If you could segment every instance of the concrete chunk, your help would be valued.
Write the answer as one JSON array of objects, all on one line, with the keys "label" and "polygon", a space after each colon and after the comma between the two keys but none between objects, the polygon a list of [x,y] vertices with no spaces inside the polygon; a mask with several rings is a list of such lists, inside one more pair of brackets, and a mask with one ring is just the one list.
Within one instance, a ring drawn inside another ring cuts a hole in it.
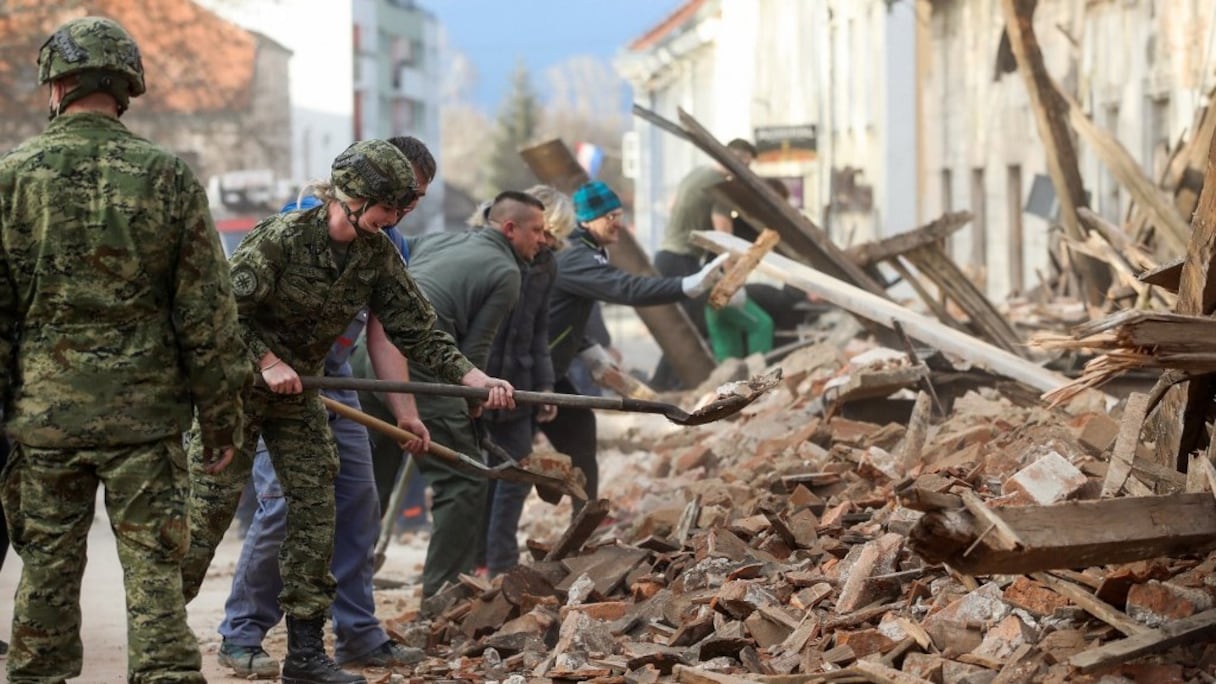
[{"label": "concrete chunk", "polygon": [[1048,505],[1061,502],[1076,496],[1087,483],[1087,477],[1083,473],[1057,452],[1051,451],[1006,480],[1003,487],[1004,494],[1010,496],[1013,503],[1021,505]]}]

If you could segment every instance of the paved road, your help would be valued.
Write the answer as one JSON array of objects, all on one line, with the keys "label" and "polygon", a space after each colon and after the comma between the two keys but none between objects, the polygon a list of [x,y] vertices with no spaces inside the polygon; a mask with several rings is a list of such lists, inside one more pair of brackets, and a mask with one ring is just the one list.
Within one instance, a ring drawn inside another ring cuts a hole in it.
[{"label": "paved road", "polygon": [[[108,519],[99,498],[96,517],[89,536],[89,561],[83,581],[81,601],[83,618],[84,670],[78,681],[94,684],[124,684],[126,680],[126,637],[125,598],[122,587],[122,573]],[[231,580],[232,570],[240,548],[240,541],[231,533],[221,545],[198,598],[189,607],[189,621],[199,639],[203,653],[204,673],[209,681],[236,684],[248,681],[227,676],[228,672],[217,665],[214,654],[220,640],[215,630],[221,619]],[[390,545],[384,576],[405,582],[419,573],[426,546],[419,543],[411,545]],[[8,642],[11,629],[12,600],[20,575],[20,560],[10,549],[0,574],[0,632],[0,638]],[[377,592],[378,603],[400,605],[414,597],[413,587],[392,592]],[[269,638],[267,647],[275,656],[282,657],[281,625]],[[380,617],[392,617],[394,613],[381,610]]]}]

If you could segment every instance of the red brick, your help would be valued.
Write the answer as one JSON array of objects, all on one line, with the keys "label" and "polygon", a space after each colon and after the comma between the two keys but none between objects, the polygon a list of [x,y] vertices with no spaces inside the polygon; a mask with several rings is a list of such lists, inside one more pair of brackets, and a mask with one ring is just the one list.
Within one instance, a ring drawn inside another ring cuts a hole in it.
[{"label": "red brick", "polygon": [[976,655],[998,661],[1005,661],[1020,647],[1025,644],[1033,644],[1037,639],[1037,633],[1016,615],[1010,615],[987,631],[980,646],[972,652]]},{"label": "red brick", "polygon": [[840,572],[842,583],[836,606],[836,612],[840,614],[852,612],[891,593],[892,589],[898,590],[898,585],[872,581],[873,576],[894,573],[902,549],[904,536],[889,532],[878,539],[868,542],[862,546],[853,548],[841,565]]},{"label": "red brick", "polygon": [[910,652],[905,656],[902,667],[902,672],[935,684],[943,684],[943,669],[944,659],[939,656],[914,652]]},{"label": "red brick", "polygon": [[859,659],[872,654],[885,654],[895,646],[895,642],[876,629],[866,629],[853,632],[837,632],[835,636],[835,646],[849,646],[853,650],[855,657]]},{"label": "red brick", "polygon": [[1169,621],[1188,617],[1213,606],[1212,597],[1202,590],[1184,587],[1169,583],[1151,580],[1146,583],[1133,586],[1128,592],[1127,605],[1127,612],[1132,618],[1152,627],[1160,626]]},{"label": "red brick", "polygon": [[1022,608],[1037,616],[1047,616],[1052,614],[1059,608],[1065,607],[1070,603],[1066,598],[1024,576],[1020,576],[1006,588],[1003,594],[1004,600],[1012,605]]},{"label": "red brick", "polygon": [[709,467],[714,463],[715,457],[714,453],[708,444],[700,443],[692,446],[682,452],[675,458],[674,465],[676,473],[682,473],[700,467]]}]

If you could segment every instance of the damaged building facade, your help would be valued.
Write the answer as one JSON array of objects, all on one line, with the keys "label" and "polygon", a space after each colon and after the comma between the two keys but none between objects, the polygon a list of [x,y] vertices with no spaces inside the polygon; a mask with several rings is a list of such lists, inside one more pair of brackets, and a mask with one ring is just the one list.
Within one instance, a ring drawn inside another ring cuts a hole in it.
[{"label": "damaged building facade", "polygon": [[[616,65],[633,87],[637,104],[674,119],[677,107],[692,113],[720,138],[761,138],[772,131],[814,132],[806,151],[796,145],[763,158],[753,167],[760,175],[781,178],[793,189],[793,201],[843,247],[904,232],[951,211],[970,210],[974,220],[950,239],[950,254],[991,298],[1031,291],[1053,272],[1055,197],[1031,101],[1004,34],[1005,12],[1022,0],[756,0],[690,0],[629,46]],[[1154,184],[1161,178],[1168,155],[1190,131],[1213,86],[1212,33],[1216,2],[1183,0],[1039,0],[1034,12],[1034,27],[1048,74],[1079,102],[1095,123],[1113,133]],[[646,247],[657,248],[678,181],[694,166],[708,162],[693,147],[640,120],[635,121],[639,155],[636,174],[638,236]],[[1078,142],[1078,164],[1090,208],[1118,225],[1126,218],[1131,197],[1083,140]]]}]

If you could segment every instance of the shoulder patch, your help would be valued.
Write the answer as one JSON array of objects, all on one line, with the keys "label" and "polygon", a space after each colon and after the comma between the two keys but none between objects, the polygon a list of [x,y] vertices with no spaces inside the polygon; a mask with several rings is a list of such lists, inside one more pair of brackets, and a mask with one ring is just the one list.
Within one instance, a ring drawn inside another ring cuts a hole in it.
[{"label": "shoulder patch", "polygon": [[232,272],[232,283],[233,291],[236,296],[244,297],[252,295],[256,292],[258,285],[258,280],[256,275],[251,268],[239,267]]},{"label": "shoulder patch", "polygon": [[357,275],[358,279],[365,284],[370,284],[375,280],[377,273],[373,270],[369,269],[359,270]]}]

